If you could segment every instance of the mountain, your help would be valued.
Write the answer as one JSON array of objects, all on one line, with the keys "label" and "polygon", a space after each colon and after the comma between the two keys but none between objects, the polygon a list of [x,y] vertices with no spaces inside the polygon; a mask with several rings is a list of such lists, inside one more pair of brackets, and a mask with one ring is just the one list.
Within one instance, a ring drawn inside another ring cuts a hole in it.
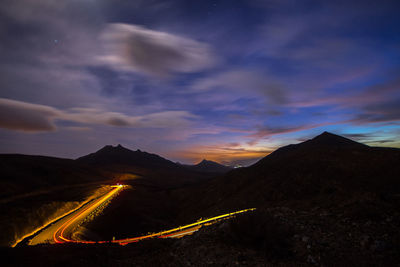
[{"label": "mountain", "polygon": [[171,168],[175,169],[180,167],[171,161],[170,161],[155,154],[144,152],[139,150],[133,151],[124,147],[120,145],[114,146],[108,145],[104,147],[96,152],[79,158],[75,161],[91,165],[103,166],[118,165],[123,165],[139,167],[144,168]]},{"label": "mountain", "polygon": [[182,186],[199,182],[205,179],[211,178],[215,173],[199,172],[189,169],[182,165],[175,163],[160,156],[139,150],[133,151],[120,145],[114,146],[108,145],[94,153],[81,157],[75,160],[78,163],[96,167],[96,168],[110,172],[125,174],[131,174],[138,175],[146,179],[141,179],[139,183],[144,183],[149,186],[155,186],[164,188],[171,187]]},{"label": "mountain", "polygon": [[225,173],[233,169],[231,167],[220,164],[216,162],[203,159],[201,162],[195,165],[184,165],[185,167],[194,171],[201,172],[214,173],[218,174],[219,172],[220,174]]},{"label": "mountain", "polygon": [[[233,170],[190,192],[180,192],[181,214],[202,214],[206,217],[247,208],[256,208],[260,215],[253,219],[246,216],[241,227],[233,220],[233,228],[222,225],[217,228],[214,236],[203,234],[203,240],[199,241],[200,237],[195,241],[203,245],[208,241],[209,251],[221,251],[226,244],[218,245],[218,240],[227,240],[235,229],[241,228],[241,235],[237,240],[247,240],[247,244],[263,243],[260,239],[265,234],[264,244],[271,244],[261,251],[277,249],[277,244],[287,244],[286,250],[281,247],[275,251],[279,254],[283,252],[293,255],[293,259],[304,259],[305,265],[361,265],[365,266],[382,265],[394,265],[400,262],[398,245],[400,241],[400,149],[394,148],[371,147],[331,133],[326,132],[302,143],[290,145],[280,148],[251,166]],[[274,229],[269,233],[265,235],[267,229]],[[303,265],[295,262],[287,265]],[[275,237],[275,242],[268,243]]]},{"label": "mountain", "polygon": [[316,151],[323,152],[321,151],[327,152],[351,150],[365,150],[369,148],[367,145],[359,143],[344,137],[327,132],[323,132],[323,133],[311,139],[301,143],[288,145],[278,149],[266,157],[262,159],[255,164],[263,164],[262,162],[268,161],[272,158],[280,157],[281,155],[285,156],[302,151],[307,153],[307,155],[310,155]]},{"label": "mountain", "polygon": [[[331,133],[325,132],[312,139],[301,143],[280,148],[251,166],[233,170],[226,174],[213,180],[198,192],[198,197],[204,203],[198,203],[199,208],[208,207],[217,207],[221,209],[232,209],[265,206],[272,202],[290,202],[296,205],[304,203],[319,202],[319,205],[335,205],[360,198],[379,199],[397,199],[400,195],[400,149],[390,148],[371,147]],[[209,196],[207,198],[201,197],[205,195]]]}]

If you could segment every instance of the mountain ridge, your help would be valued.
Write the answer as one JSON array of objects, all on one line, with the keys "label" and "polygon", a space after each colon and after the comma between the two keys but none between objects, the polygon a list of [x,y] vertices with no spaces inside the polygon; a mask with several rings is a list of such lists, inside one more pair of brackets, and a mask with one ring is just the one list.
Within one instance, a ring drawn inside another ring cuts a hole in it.
[{"label": "mountain ridge", "polygon": [[134,151],[124,147],[119,144],[117,146],[107,145],[95,152],[78,158],[77,157],[76,161],[91,165],[132,165],[140,167],[147,167],[168,168],[179,168],[179,166],[171,161],[164,158],[158,155],[142,151],[138,149]]},{"label": "mountain ridge", "polygon": [[199,195],[207,194],[211,196],[204,200],[204,207],[218,206],[225,209],[263,206],[267,203],[280,201],[291,202],[294,206],[302,202],[307,203],[313,199],[319,199],[321,205],[332,205],[347,201],[359,195],[371,198],[378,196],[383,196],[391,198],[400,194],[400,149],[391,149],[368,146],[343,137],[326,132],[307,141],[282,147],[250,166],[233,170],[215,179],[203,188]]},{"label": "mountain ridge", "polygon": [[194,171],[212,173],[217,173],[215,174],[221,173],[225,173],[233,169],[234,168],[229,167],[210,160],[204,159],[202,161],[194,165],[182,165],[189,169]]}]

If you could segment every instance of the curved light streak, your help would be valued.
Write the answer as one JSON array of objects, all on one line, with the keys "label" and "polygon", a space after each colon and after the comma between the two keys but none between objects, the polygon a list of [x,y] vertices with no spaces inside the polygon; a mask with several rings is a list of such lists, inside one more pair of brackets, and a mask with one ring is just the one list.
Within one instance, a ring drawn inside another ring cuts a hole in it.
[{"label": "curved light streak", "polygon": [[64,232],[73,224],[77,222],[84,216],[90,214],[89,210],[92,211],[94,210],[106,201],[110,199],[117,193],[125,187],[121,185],[117,185],[117,186],[103,197],[94,203],[86,207],[76,215],[71,218],[59,227],[53,234],[53,238],[56,243],[77,243],[92,244],[113,243],[117,243],[121,245],[125,245],[129,243],[136,242],[142,240],[156,237],[161,238],[171,238],[180,237],[184,235],[190,234],[198,230],[203,226],[207,226],[212,224],[220,220],[230,218],[238,214],[250,211],[254,211],[255,208],[246,209],[213,217],[212,218],[202,219],[194,223],[159,232],[141,236],[129,238],[115,240],[105,241],[95,241],[77,240],[73,240],[69,239],[64,236]]}]

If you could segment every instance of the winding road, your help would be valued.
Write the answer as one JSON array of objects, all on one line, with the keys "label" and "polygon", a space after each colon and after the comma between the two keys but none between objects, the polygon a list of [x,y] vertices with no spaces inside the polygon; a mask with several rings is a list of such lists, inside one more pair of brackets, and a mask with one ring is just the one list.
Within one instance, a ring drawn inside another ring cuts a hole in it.
[{"label": "winding road", "polygon": [[87,203],[81,207],[63,217],[42,230],[31,239],[28,243],[28,245],[35,245],[43,243],[62,243],[70,241],[76,227],[81,223],[94,211],[102,205],[103,205],[113,197],[120,191],[124,189],[124,185],[118,185],[114,186],[113,185],[111,190],[103,195]]},{"label": "winding road", "polygon": [[125,245],[129,243],[136,242],[144,239],[153,238],[180,238],[186,235],[189,235],[199,230],[203,226],[212,224],[220,220],[231,218],[237,214],[255,210],[256,209],[247,209],[221,215],[206,219],[201,219],[194,223],[178,227],[168,230],[137,237],[105,241],[96,241],[82,240],[73,237],[77,227],[83,223],[88,217],[100,207],[112,199],[119,192],[124,189],[125,185],[114,185],[110,191],[99,197],[93,200],[46,227],[35,235],[28,243],[28,245],[36,245],[42,243],[84,243],[88,244],[111,243],[117,243],[121,245]]}]

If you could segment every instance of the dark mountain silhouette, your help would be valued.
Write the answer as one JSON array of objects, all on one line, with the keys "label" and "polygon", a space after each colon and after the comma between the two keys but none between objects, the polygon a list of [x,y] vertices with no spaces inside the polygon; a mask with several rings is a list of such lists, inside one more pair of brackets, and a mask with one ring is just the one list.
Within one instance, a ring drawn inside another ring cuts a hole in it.
[{"label": "dark mountain silhouette", "polygon": [[201,162],[195,165],[184,165],[185,167],[194,171],[202,172],[215,173],[225,173],[233,169],[231,167],[220,164],[216,162],[203,159]]},{"label": "dark mountain silhouette", "polygon": [[[304,258],[308,265],[392,265],[399,262],[399,250],[395,244],[400,243],[400,149],[393,148],[371,147],[331,133],[325,132],[315,138],[298,144],[282,147],[251,166],[233,170],[190,192],[181,192],[183,205],[181,214],[202,213],[205,217],[240,209],[254,207],[263,214],[252,221],[246,217],[242,225],[228,229],[222,225],[216,231],[215,237],[209,241],[210,251],[219,250],[225,246],[216,244],[221,236],[226,238],[225,233],[239,228],[238,232],[242,233],[239,240],[245,240],[251,236],[254,238],[247,244],[256,244],[268,229],[277,229],[265,237],[265,244],[275,237],[275,241],[269,246],[269,250],[276,248],[276,244],[291,244],[293,250],[281,248],[276,251],[293,253],[294,258]],[[286,235],[285,231],[279,232],[277,225],[289,230],[290,234]],[[302,265],[297,262],[289,265]]]},{"label": "dark mountain silhouette", "polygon": [[260,163],[275,157],[279,157],[281,155],[287,155],[292,151],[307,151],[309,155],[311,152],[324,150],[329,152],[341,150],[359,150],[368,149],[367,145],[359,143],[344,137],[327,132],[323,132],[323,133],[315,137],[314,138],[298,144],[293,144],[282,147],[278,149],[266,157],[262,159],[258,162],[256,164]]},{"label": "dark mountain silhouette", "polygon": [[201,199],[206,207],[235,208],[258,206],[264,206],[271,202],[284,201],[290,201],[297,204],[313,201],[319,201],[321,205],[337,204],[343,201],[362,196],[366,198],[375,198],[394,199],[400,197],[400,149],[390,148],[371,147],[331,133],[326,132],[310,140],[298,144],[282,147],[249,167],[234,170],[210,182],[206,187],[201,189],[198,197],[208,195],[209,197]]},{"label": "dark mountain silhouette", "polygon": [[175,169],[180,167],[171,161],[170,161],[155,154],[144,152],[139,150],[133,151],[124,147],[120,145],[114,146],[108,145],[104,147],[96,152],[79,158],[76,161],[87,164],[100,166],[115,165],[123,165],[139,167],[146,168],[171,168]]},{"label": "dark mountain silhouette", "polygon": [[139,150],[134,151],[126,148],[120,145],[115,146],[107,145],[96,152],[76,159],[76,162],[96,167],[109,172],[122,173],[128,173],[138,175],[146,179],[141,179],[141,183],[148,185],[166,188],[167,187],[182,186],[187,184],[196,183],[202,180],[210,178],[215,175],[214,173],[200,172],[186,168],[185,166],[175,163],[160,156]]}]

